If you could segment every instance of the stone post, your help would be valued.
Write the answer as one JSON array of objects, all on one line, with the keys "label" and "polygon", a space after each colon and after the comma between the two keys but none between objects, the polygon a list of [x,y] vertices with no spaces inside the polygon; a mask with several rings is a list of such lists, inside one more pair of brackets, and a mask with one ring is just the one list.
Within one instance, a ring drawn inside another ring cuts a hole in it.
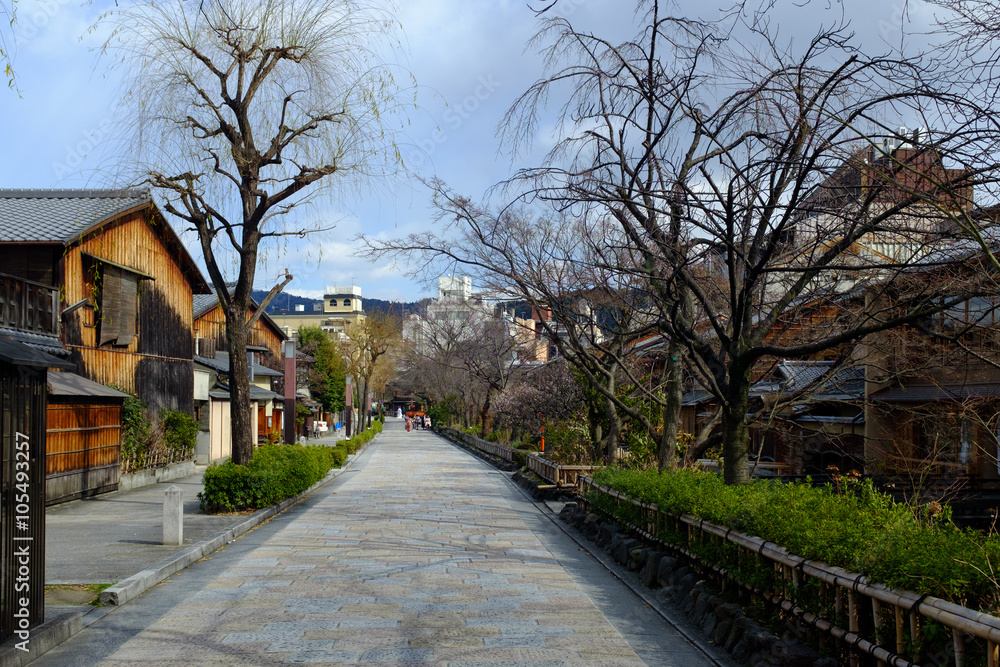
[{"label": "stone post", "polygon": [[172,484],[164,493],[163,518],[163,545],[183,545],[183,491]]}]

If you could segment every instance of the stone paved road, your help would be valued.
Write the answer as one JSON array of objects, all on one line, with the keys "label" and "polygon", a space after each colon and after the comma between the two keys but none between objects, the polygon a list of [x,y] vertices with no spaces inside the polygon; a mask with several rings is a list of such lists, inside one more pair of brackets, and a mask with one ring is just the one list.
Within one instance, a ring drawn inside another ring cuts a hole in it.
[{"label": "stone paved road", "polygon": [[639,602],[562,533],[501,474],[430,433],[405,433],[398,422],[389,422],[386,431],[359,461],[357,468],[304,503],[111,614],[39,660],[35,665],[202,665],[310,663],[319,664],[560,665],[705,665],[713,663]]}]

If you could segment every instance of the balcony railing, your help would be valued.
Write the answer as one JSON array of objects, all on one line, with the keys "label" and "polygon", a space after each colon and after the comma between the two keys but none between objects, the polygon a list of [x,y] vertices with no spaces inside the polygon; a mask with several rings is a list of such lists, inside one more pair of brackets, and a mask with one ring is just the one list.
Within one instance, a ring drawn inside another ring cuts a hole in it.
[{"label": "balcony railing", "polygon": [[57,288],[0,273],[0,327],[41,334],[58,335],[58,317],[59,293]]}]

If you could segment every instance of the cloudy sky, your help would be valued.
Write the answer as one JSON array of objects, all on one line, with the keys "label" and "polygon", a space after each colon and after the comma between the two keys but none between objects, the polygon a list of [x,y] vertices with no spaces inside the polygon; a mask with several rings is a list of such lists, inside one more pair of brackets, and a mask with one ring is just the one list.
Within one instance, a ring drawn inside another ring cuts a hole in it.
[{"label": "cloudy sky", "polygon": [[[524,47],[539,26],[527,0],[401,0],[398,11],[405,50],[402,63],[418,83],[418,104],[400,144],[409,173],[371,186],[357,196],[327,203],[303,213],[323,225],[337,224],[334,230],[269,253],[258,271],[257,287],[267,287],[288,267],[296,277],[287,290],[300,295],[320,296],[325,285],[358,284],[368,297],[413,300],[432,293],[386,261],[377,265],[355,257],[354,237],[360,232],[389,237],[424,229],[433,222],[427,194],[411,175],[439,177],[458,190],[477,198],[520,164],[530,164],[544,154],[549,134],[544,127],[533,154],[521,156],[516,164],[499,150],[494,131],[506,108],[542,73],[540,58]],[[19,0],[13,38],[5,40],[13,53],[19,93],[0,90],[0,126],[5,134],[5,159],[0,162],[0,188],[58,188],[103,187],[115,182],[115,165],[108,148],[121,125],[114,115],[119,88],[94,49],[103,42],[102,29],[92,30],[100,15],[115,5],[101,0]],[[916,29],[931,23],[930,11],[917,0],[817,0],[802,8],[799,2],[780,0],[774,18],[789,39],[814,33],[820,22],[847,16],[864,45],[898,41],[901,24]],[[635,31],[632,0],[560,0],[555,9],[582,27],[620,41]],[[677,12],[711,18],[715,0],[679,0]]]}]

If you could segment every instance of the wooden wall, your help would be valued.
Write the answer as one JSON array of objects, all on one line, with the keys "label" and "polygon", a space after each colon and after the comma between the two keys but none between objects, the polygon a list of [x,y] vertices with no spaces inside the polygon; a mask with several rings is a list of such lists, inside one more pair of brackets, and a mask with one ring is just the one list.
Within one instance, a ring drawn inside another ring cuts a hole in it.
[{"label": "wooden wall", "polygon": [[[225,334],[225,316],[221,306],[217,305],[214,309],[197,318],[193,324],[195,337],[213,340],[218,351],[228,351],[228,346]],[[261,360],[262,364],[276,370],[282,370],[282,338],[260,318],[255,324],[248,339],[248,344],[265,347],[270,351],[270,358]]]},{"label": "wooden wall", "polygon": [[121,430],[121,406],[117,401],[113,403],[49,403],[47,409],[46,436],[47,440],[46,463],[46,503],[51,504],[116,489],[120,478]]},{"label": "wooden wall", "polygon": [[86,306],[72,313],[65,324],[65,343],[73,351],[79,374],[105,385],[113,385],[134,393],[152,409],[171,408],[193,413],[193,378],[192,289],[174,259],[148,221],[153,219],[150,209],[130,213],[121,221],[67,249],[62,261],[64,281],[64,304],[71,305],[91,296],[94,279],[86,253],[156,278],[140,280],[137,337],[127,347],[107,344],[97,349],[96,313],[92,307]]}]

